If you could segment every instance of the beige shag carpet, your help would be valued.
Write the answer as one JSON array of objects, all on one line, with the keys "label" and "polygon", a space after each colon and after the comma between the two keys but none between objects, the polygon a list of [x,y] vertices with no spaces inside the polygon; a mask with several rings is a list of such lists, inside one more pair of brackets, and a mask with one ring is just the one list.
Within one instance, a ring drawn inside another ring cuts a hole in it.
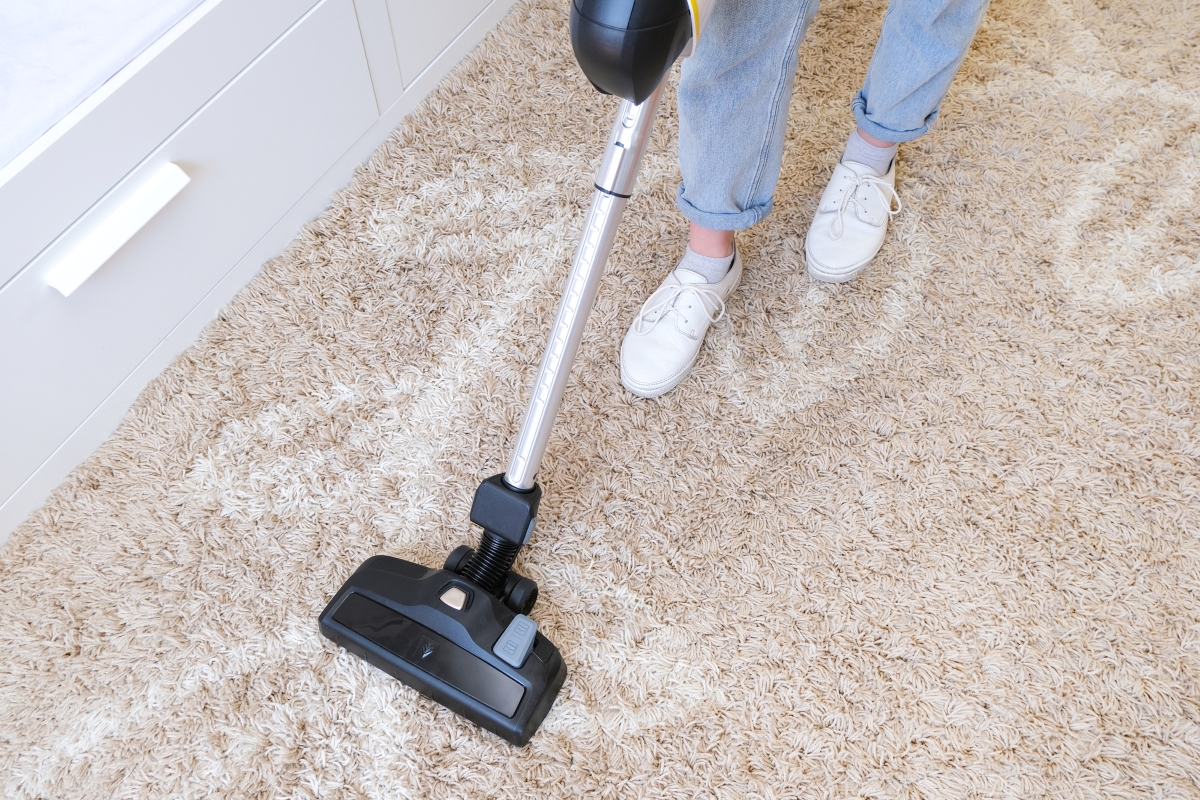
[{"label": "beige shag carpet", "polygon": [[120,428],[0,550],[0,795],[16,798],[695,798],[1194,798],[1200,795],[1200,399],[1200,4],[1087,0],[996,0],[932,134],[901,149],[899,191],[905,206],[876,265],[852,285],[815,285],[803,272],[803,238],[816,201],[853,121],[847,108],[870,56],[884,1],[829,0],[804,45],[776,213],[741,238],[748,274],[690,381],[658,403],[633,398],[618,383],[618,345],[634,311],[682,251],[684,226],[672,203],[677,177],[673,110],[663,116],[589,328],[541,478],[546,493],[537,536],[518,564],[543,587],[535,618],[563,651],[571,673],[556,706],[529,747],[516,751],[329,644],[317,634],[316,615],[358,562],[379,552],[437,565],[452,547],[476,540],[466,516],[476,482],[503,469],[577,235],[614,103],[588,88],[570,56],[565,0],[526,0],[402,127],[335,200],[142,395]]}]

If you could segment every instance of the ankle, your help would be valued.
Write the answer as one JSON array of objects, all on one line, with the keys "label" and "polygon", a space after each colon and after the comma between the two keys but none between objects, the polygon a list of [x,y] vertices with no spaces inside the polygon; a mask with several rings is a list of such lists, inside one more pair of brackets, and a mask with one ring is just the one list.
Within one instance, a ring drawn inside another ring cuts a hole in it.
[{"label": "ankle", "polygon": [[718,257],[708,257],[697,253],[689,246],[675,269],[684,269],[703,277],[706,282],[712,284],[718,283],[726,277],[732,267],[734,260],[733,255]]},{"label": "ankle", "polygon": [[694,252],[699,255],[711,258],[732,258],[733,254],[734,231],[724,231],[705,228],[695,223],[690,223],[689,248]]},{"label": "ankle", "polygon": [[888,173],[895,158],[898,147],[895,143],[883,141],[871,136],[860,128],[854,131],[849,138],[841,160],[862,164],[880,175],[884,175]]},{"label": "ankle", "polygon": [[896,143],[879,139],[871,135],[860,127],[856,129],[856,133],[865,141],[869,144],[877,148],[884,149],[888,149],[896,146]]}]

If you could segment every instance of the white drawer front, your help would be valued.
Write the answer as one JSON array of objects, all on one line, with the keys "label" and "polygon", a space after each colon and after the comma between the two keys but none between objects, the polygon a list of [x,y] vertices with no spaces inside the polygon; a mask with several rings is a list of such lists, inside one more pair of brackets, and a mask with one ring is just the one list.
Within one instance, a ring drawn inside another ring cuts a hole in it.
[{"label": "white drawer front", "polygon": [[92,108],[28,163],[6,165],[0,172],[0,283],[4,284],[101,197],[307,11],[316,0],[208,0],[83,104]]},{"label": "white drawer front", "polygon": [[325,0],[232,82],[77,223],[76,235],[106,218],[114,205],[170,161],[182,167],[192,181],[71,296],[65,297],[46,283],[46,274],[57,263],[53,247],[0,292],[0,500],[9,496],[191,309],[378,116],[352,0]]}]

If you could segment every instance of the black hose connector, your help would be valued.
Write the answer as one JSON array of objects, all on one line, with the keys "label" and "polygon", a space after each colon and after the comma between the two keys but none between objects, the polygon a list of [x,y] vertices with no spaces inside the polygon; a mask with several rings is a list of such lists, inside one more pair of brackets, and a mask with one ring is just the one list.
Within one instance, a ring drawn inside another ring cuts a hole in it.
[{"label": "black hose connector", "polygon": [[526,544],[532,532],[542,492],[536,482],[531,490],[517,490],[506,484],[504,474],[497,474],[483,481],[477,489],[470,513],[470,520],[480,527],[518,545]]},{"label": "black hose connector", "polygon": [[493,595],[499,596],[504,588],[506,575],[511,568],[521,548],[521,544],[515,544],[489,530],[484,530],[480,543],[462,571],[462,575]]}]

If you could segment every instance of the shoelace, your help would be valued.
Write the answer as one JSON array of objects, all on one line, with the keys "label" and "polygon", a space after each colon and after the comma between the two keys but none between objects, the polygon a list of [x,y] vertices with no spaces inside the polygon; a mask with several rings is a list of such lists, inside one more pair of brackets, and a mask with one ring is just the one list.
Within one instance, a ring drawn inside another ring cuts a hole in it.
[{"label": "shoelace", "polygon": [[642,308],[635,322],[635,330],[640,336],[650,332],[658,322],[672,314],[684,318],[681,310],[675,307],[676,302],[685,293],[691,293],[698,299],[710,323],[715,323],[723,317],[726,309],[724,301],[717,292],[704,286],[691,284],[675,285],[652,305],[648,304]]},{"label": "shoelace", "polygon": [[[881,201],[886,204],[888,217],[892,217],[902,209],[902,204],[898,195],[890,184],[878,177],[868,176],[855,176],[853,183],[848,190],[844,192],[838,207],[837,216],[830,222],[830,231],[835,239],[840,239],[844,231],[843,215],[852,203],[864,211],[867,211],[866,207],[858,201],[856,195],[859,187],[872,186],[878,194]],[[893,200],[896,206],[893,210]],[[887,194],[883,193],[886,188]]]}]

